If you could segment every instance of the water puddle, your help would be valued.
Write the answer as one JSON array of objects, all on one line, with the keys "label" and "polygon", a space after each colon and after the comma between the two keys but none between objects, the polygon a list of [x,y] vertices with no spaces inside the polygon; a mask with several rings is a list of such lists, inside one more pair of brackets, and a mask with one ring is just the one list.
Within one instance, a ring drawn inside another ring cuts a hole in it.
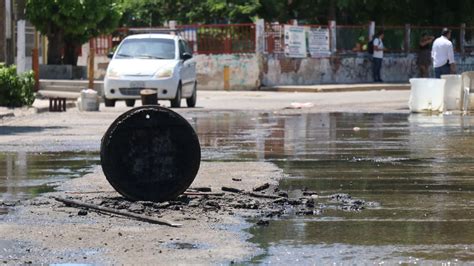
[{"label": "water puddle", "polygon": [[14,206],[15,201],[32,198],[42,193],[53,191],[56,183],[69,179],[82,176],[92,171],[93,167],[99,163],[99,156],[95,153],[67,153],[63,152],[59,153],[37,153],[19,152],[15,153],[0,153],[0,214],[6,213],[10,206]]},{"label": "water puddle", "polygon": [[261,248],[262,254],[246,263],[264,264],[271,263],[286,264],[291,263],[312,264],[316,262],[337,263],[376,263],[459,262],[474,261],[474,116],[442,115],[437,116],[394,114],[366,114],[346,113],[290,115],[221,113],[210,117],[196,117],[194,123],[200,137],[204,160],[233,161],[259,160],[273,162],[285,171],[290,177],[281,182],[282,189],[292,191],[308,189],[323,195],[346,193],[354,197],[379,204],[361,211],[352,212],[328,208],[320,215],[308,217],[290,216],[270,221],[268,226],[253,227],[248,230],[253,236],[250,240]]},{"label": "water puddle", "polygon": [[[252,227],[246,230],[252,235],[250,241],[260,247],[260,254],[244,263],[248,264],[291,263],[307,264],[348,263],[354,264],[379,263],[461,263],[474,260],[474,116],[436,116],[394,114],[369,114],[345,113],[288,115],[219,112],[211,114],[199,113],[190,120],[200,137],[203,161],[265,161],[274,163],[290,177],[281,182],[282,189],[292,192],[306,190],[316,191],[320,195],[349,194],[354,198],[376,203],[362,210],[350,211],[338,208],[324,208],[321,214],[309,216],[288,215],[271,221],[265,226]],[[13,153],[0,153],[0,214],[8,212],[12,202],[33,197],[41,193],[53,190],[56,182],[82,176],[99,163],[98,153],[39,153],[17,152]],[[197,249],[204,248],[198,244],[176,242],[174,249]]]}]

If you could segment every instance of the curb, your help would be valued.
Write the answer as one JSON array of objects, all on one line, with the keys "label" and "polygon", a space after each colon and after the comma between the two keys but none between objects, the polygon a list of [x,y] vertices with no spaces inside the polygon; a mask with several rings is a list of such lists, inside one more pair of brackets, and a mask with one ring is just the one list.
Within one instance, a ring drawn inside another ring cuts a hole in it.
[{"label": "curb", "polygon": [[351,84],[329,85],[319,85],[297,86],[286,85],[284,86],[277,86],[261,87],[260,89],[261,91],[284,92],[302,92],[313,93],[336,92],[349,92],[364,91],[387,90],[410,90],[410,84],[404,84],[402,83],[398,84],[382,83],[380,84]]},{"label": "curb", "polygon": [[15,116],[13,112],[10,112],[6,113],[0,114],[0,119],[11,117],[14,117]]},{"label": "curb", "polygon": [[[6,118],[10,118],[18,116],[22,116],[26,114],[37,114],[47,112],[49,112],[49,105],[40,104],[43,105],[38,107],[33,106],[20,110],[21,108],[15,111],[16,110],[5,110],[5,112],[0,112],[0,120]],[[66,110],[72,108],[76,108],[76,105],[77,106],[75,101],[68,101],[70,102],[66,102]]]}]

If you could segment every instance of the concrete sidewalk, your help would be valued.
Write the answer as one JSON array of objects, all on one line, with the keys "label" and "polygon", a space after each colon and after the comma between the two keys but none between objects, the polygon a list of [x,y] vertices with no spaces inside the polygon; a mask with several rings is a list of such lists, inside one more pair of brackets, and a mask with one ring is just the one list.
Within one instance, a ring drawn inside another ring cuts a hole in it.
[{"label": "concrete sidewalk", "polygon": [[[406,83],[368,83],[366,84],[338,84],[316,85],[293,85],[260,87],[260,91],[279,92],[303,92],[307,93],[336,92],[374,91],[387,90],[410,90],[410,84]],[[21,116],[29,114],[45,112],[49,111],[49,99],[36,99],[34,102],[32,107],[12,108],[0,107],[0,119],[7,117]],[[70,109],[76,107],[75,100],[67,100],[66,107]],[[65,93],[62,91],[56,91],[57,95]]]},{"label": "concrete sidewalk", "polygon": [[271,86],[264,86],[259,89],[262,91],[287,92],[313,92],[317,93],[324,92],[339,92],[362,91],[385,90],[410,90],[410,83],[368,83],[366,84],[338,84],[316,85],[293,85]]}]

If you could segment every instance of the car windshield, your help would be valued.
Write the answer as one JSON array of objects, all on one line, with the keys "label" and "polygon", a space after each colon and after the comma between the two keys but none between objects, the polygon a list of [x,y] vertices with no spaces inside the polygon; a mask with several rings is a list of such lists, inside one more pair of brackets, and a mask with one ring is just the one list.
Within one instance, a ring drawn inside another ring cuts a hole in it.
[{"label": "car windshield", "polygon": [[170,39],[162,39],[150,38],[148,39],[128,39],[123,42],[119,49],[116,53],[116,58],[131,58],[154,59],[175,59],[175,44],[174,40]]}]

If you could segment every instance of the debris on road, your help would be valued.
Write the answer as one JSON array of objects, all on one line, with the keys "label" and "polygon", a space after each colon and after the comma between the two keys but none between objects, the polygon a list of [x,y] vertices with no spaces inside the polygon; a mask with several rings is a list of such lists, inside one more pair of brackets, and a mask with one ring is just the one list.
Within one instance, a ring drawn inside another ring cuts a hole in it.
[{"label": "debris on road", "polygon": [[243,190],[231,187],[225,187],[225,186],[221,188],[222,190],[223,191],[235,193],[242,193],[243,191]]},{"label": "debris on road", "polygon": [[[362,200],[354,199],[348,194],[337,194],[324,196],[316,198],[313,196],[318,193],[311,191],[301,191],[300,196],[293,198],[288,198],[288,193],[280,190],[278,195],[253,192],[231,187],[222,187],[222,192],[198,192],[188,191],[174,200],[158,203],[147,201],[130,201],[125,198],[119,197],[109,197],[99,196],[87,199],[83,198],[77,198],[81,200],[93,201],[96,204],[91,203],[81,202],[76,200],[54,197],[55,200],[64,203],[68,206],[75,206],[88,209],[115,214],[147,222],[177,227],[182,226],[180,224],[162,219],[155,218],[158,216],[166,216],[166,212],[171,212],[178,211],[188,216],[187,219],[192,219],[194,215],[201,217],[209,212],[222,212],[235,213],[236,210],[253,210],[255,217],[269,217],[280,216],[284,214],[307,215],[321,215],[325,209],[338,209],[344,211],[362,211],[365,207],[376,206],[378,204],[368,203]],[[268,221],[261,220],[256,225],[268,225]],[[265,184],[256,188],[269,188],[271,185]],[[87,215],[87,211],[83,210],[86,213],[81,215]]]},{"label": "debris on road", "polygon": [[270,186],[270,184],[269,183],[265,183],[261,185],[254,188],[253,187],[253,191],[257,191],[256,192],[265,190],[269,188]]},{"label": "debris on road", "polygon": [[93,204],[80,202],[73,200],[54,197],[55,200],[63,203],[69,206],[76,206],[83,207],[97,211],[110,213],[119,215],[132,218],[143,221],[170,226],[173,227],[178,227],[182,225],[180,224],[161,219],[154,218],[147,216],[137,214],[120,210],[99,206]]},{"label": "debris on road", "polygon": [[291,106],[289,106],[284,109],[298,109],[309,108],[314,107],[314,104],[310,102],[300,103],[302,102],[293,102],[289,105]]}]

